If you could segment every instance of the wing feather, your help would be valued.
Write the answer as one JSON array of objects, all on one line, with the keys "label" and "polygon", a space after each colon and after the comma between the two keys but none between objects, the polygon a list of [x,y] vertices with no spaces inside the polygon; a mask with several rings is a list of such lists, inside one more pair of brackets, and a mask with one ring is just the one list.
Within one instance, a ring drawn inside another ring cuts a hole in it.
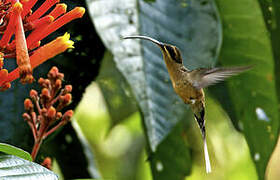
[{"label": "wing feather", "polygon": [[191,71],[190,73],[190,77],[192,85],[198,89],[206,87],[214,84],[224,80],[229,77],[240,73],[250,69],[253,67],[251,66],[243,66],[239,67],[221,68],[210,68],[212,69],[203,68]]}]

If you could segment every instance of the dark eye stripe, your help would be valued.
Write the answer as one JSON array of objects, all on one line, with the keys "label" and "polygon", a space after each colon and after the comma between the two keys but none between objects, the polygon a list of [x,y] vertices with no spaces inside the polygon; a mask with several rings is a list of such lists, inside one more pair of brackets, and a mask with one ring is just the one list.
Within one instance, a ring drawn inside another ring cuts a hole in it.
[{"label": "dark eye stripe", "polygon": [[178,63],[182,63],[181,62],[180,56],[179,58],[175,49],[175,47],[170,46],[166,45],[168,46],[165,46],[166,52],[167,50],[169,54],[172,59]]},{"label": "dark eye stripe", "polygon": [[172,59],[176,59],[176,53],[174,49],[170,46],[166,46],[165,45],[166,49],[170,55]]}]

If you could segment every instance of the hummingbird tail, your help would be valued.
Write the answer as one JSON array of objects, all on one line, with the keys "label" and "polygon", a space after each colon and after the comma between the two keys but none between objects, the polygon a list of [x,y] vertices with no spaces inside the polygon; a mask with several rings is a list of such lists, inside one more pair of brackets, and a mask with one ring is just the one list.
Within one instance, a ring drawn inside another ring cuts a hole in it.
[{"label": "hummingbird tail", "polygon": [[203,139],[204,143],[204,153],[206,168],[206,173],[211,173],[211,165],[209,156],[208,151],[207,145],[206,138]]},{"label": "hummingbird tail", "polygon": [[204,119],[205,111],[203,107],[202,109],[198,114],[194,113],[195,118],[201,131],[201,133],[204,140],[206,137],[205,123]]},{"label": "hummingbird tail", "polygon": [[211,173],[211,167],[210,160],[208,152],[207,144],[206,139],[206,132],[205,127],[204,114],[205,116],[204,108],[202,108],[202,109],[198,114],[194,114],[196,120],[198,124],[201,131],[202,136],[204,145],[204,153],[206,169],[206,173]]}]

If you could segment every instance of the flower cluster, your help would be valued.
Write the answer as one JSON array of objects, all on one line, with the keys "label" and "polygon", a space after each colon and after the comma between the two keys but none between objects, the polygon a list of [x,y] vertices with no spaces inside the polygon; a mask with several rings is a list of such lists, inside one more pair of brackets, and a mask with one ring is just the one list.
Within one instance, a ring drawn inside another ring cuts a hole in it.
[{"label": "flower cluster", "polygon": [[73,110],[68,110],[63,114],[61,111],[64,107],[70,104],[72,97],[71,93],[72,89],[72,85],[66,85],[62,90],[62,82],[64,74],[59,72],[57,67],[54,67],[49,71],[47,79],[39,78],[38,82],[42,88],[40,96],[36,90],[30,90],[30,98],[25,99],[24,106],[26,111],[23,115],[24,121],[25,119],[32,131],[35,143],[31,155],[34,161],[36,156],[42,142],[45,138],[54,132],[54,131],[63,126],[68,122],[69,122],[73,114]]},{"label": "flower cluster", "polygon": [[[73,47],[73,42],[69,40],[69,35],[65,35],[58,40],[57,39],[44,46],[40,47],[40,41],[67,23],[77,18],[81,18],[86,10],[81,7],[77,7],[66,13],[67,6],[63,3],[59,3],[59,0],[45,0],[41,6],[35,10],[32,10],[33,6],[36,4],[37,0],[0,0],[0,32],[2,35],[0,42],[0,84],[1,90],[5,90],[10,87],[10,82],[20,77],[22,83],[29,83],[33,82],[32,69],[34,68],[48,59],[55,56],[69,48]],[[3,68],[4,62],[4,58],[15,58],[16,58],[18,67],[10,73],[5,69]],[[56,5],[50,13],[46,14],[54,5]],[[28,36],[26,35],[28,31]],[[12,38],[14,34],[14,39]]]}]

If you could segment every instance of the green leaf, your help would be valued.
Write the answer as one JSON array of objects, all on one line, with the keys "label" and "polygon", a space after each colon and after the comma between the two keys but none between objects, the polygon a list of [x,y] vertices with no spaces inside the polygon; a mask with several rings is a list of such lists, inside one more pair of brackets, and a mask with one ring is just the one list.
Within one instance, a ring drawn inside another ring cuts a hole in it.
[{"label": "green leaf", "polygon": [[10,180],[15,179],[27,179],[25,180],[32,179],[51,179],[53,180],[58,179],[57,175],[55,174],[51,171],[44,167],[40,165],[20,158],[16,156],[4,154],[0,154],[0,179]]},{"label": "green leaf", "polygon": [[266,167],[271,154],[275,146],[278,137],[279,121],[278,106],[275,83],[274,81],[275,77],[273,72],[274,66],[272,51],[269,38],[263,18],[262,13],[256,0],[247,0],[245,4],[243,0],[232,0],[226,1],[220,0],[216,0],[221,16],[223,24],[224,39],[220,57],[220,63],[225,66],[230,66],[254,64],[255,66],[252,70],[231,79],[227,82],[228,87],[229,99],[224,99],[223,102],[230,101],[237,116],[239,126],[244,134],[250,149],[251,155],[256,165],[258,174],[260,179],[264,179]]},{"label": "green leaf", "polygon": [[25,159],[31,161],[32,161],[32,159],[31,155],[27,152],[21,149],[11,145],[4,143],[0,143],[0,152],[6,153],[7,154],[14,155],[23,159]]},{"label": "green leaf", "polygon": [[152,153],[150,158],[151,164],[152,173],[155,180],[171,180],[176,179],[181,180],[190,173],[191,168],[192,164],[190,148],[187,141],[186,129],[187,125],[187,121],[180,121],[158,147],[158,151],[153,154]]},{"label": "green leaf", "polygon": [[229,92],[228,87],[226,84],[227,83],[218,83],[217,85],[211,86],[207,89],[214,97],[220,104],[227,113],[229,116],[236,130],[241,131],[238,122],[238,120],[235,108],[234,109],[233,103],[231,99],[232,98]]},{"label": "green leaf", "polygon": [[112,180],[110,179],[72,179],[75,180]]},{"label": "green leaf", "polygon": [[279,37],[280,29],[280,2],[277,0],[272,0],[268,1],[262,0],[258,0],[259,3],[263,13],[264,19],[267,29],[269,32],[270,41],[274,58],[274,66],[275,82],[277,90],[277,94],[278,104],[280,101],[280,50],[279,52],[280,44],[280,35]]},{"label": "green leaf", "polygon": [[125,79],[116,67],[115,61],[114,63],[113,58],[111,53],[107,51],[104,56],[102,62],[99,75],[98,76],[97,81],[100,87],[106,103],[108,111],[109,112],[112,124],[112,127],[128,117],[137,110],[136,104],[130,88]]},{"label": "green leaf", "polygon": [[[136,1],[127,0],[126,3],[121,3],[115,1],[87,1],[94,24],[104,43],[112,52],[117,66],[127,80],[131,87],[142,111],[146,128],[147,135],[151,149],[155,151],[160,142],[164,139],[172,128],[179,120],[183,118],[186,111],[186,107],[174,92],[164,63],[159,49],[154,45],[148,42],[141,44],[136,40],[121,40],[120,37],[135,34],[145,34],[165,42],[176,44],[183,50],[184,62],[189,68],[213,66],[215,64],[221,41],[221,32],[218,15],[216,10],[215,5],[212,1],[197,1],[187,2],[189,6],[184,6],[180,2],[168,1],[157,1],[154,3],[146,3],[143,1],[139,1],[139,11],[136,7]],[[102,24],[107,18],[110,23],[106,24]],[[138,23],[137,14],[140,20]],[[138,24],[140,28],[138,32]]]}]

